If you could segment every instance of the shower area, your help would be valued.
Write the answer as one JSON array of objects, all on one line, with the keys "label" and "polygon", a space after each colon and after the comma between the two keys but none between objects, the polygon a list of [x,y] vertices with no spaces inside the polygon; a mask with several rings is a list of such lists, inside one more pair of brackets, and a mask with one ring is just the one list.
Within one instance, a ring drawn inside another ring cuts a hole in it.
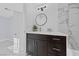
[{"label": "shower area", "polygon": [[58,9],[58,13],[59,27],[59,31],[63,33],[68,34],[67,43],[67,55],[74,56],[79,56],[79,4],[77,3],[69,3],[65,4],[66,3],[62,4],[59,4]]},{"label": "shower area", "polygon": [[22,47],[19,47],[20,41],[20,39],[22,39],[21,35],[22,37],[21,33],[22,35],[22,29],[20,29],[21,26],[19,25],[23,22],[21,21],[17,21],[23,19],[21,18],[22,14],[22,13],[8,8],[2,8],[4,9],[0,9],[0,56],[3,55],[1,56],[12,55],[19,55],[20,50],[18,50]]}]

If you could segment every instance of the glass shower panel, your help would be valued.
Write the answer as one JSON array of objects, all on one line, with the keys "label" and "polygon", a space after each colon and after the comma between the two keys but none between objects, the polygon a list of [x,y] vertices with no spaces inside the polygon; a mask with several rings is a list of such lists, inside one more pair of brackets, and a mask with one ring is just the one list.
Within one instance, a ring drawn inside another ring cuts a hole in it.
[{"label": "glass shower panel", "polygon": [[7,17],[0,16],[0,55],[12,55],[13,51],[8,48],[11,47],[13,44],[13,40],[11,38],[10,33],[10,28],[11,30],[10,25],[11,27],[10,22],[11,19],[9,18],[5,18]]}]

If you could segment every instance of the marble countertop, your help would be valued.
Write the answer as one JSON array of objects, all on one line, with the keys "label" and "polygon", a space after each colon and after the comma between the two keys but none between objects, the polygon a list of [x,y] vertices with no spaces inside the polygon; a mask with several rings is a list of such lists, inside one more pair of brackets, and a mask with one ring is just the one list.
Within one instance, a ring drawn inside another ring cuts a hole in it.
[{"label": "marble countertop", "polygon": [[25,32],[28,33],[39,34],[50,35],[54,35],[63,36],[67,36],[69,35],[59,32]]}]

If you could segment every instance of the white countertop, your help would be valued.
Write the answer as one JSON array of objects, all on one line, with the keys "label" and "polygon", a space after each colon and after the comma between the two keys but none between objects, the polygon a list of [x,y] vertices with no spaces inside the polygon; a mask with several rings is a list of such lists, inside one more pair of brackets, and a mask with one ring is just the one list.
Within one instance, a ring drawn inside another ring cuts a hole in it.
[{"label": "white countertop", "polygon": [[60,32],[26,32],[28,33],[39,34],[50,35],[55,35],[62,36],[66,36],[68,35]]}]

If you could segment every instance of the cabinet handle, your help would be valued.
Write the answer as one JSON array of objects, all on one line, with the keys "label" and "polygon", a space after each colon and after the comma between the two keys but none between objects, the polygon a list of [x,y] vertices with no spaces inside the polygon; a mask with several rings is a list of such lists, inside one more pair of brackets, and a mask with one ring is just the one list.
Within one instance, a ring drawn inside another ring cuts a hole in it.
[{"label": "cabinet handle", "polygon": [[61,39],[56,38],[52,38],[52,40],[56,40],[59,41]]},{"label": "cabinet handle", "polygon": [[62,51],[60,49],[56,48],[51,48],[56,51]]}]

